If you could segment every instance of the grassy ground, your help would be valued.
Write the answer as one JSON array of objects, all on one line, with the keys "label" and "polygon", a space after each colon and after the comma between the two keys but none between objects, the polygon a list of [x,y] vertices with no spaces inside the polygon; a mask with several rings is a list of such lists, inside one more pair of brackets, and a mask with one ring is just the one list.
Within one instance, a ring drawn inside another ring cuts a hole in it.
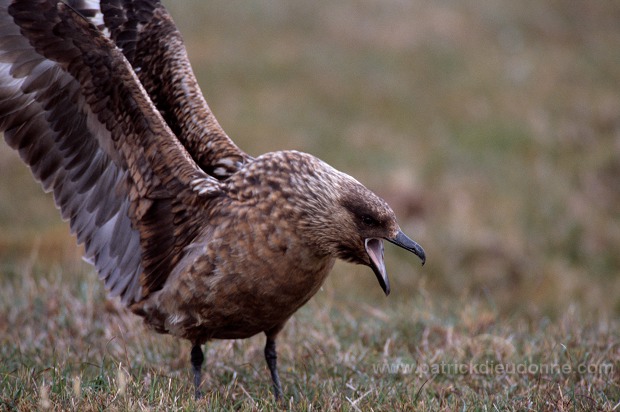
[{"label": "grassy ground", "polygon": [[[292,410],[491,410],[614,410],[620,397],[617,321],[601,315],[594,322],[573,306],[557,319],[504,318],[488,301],[466,298],[446,302],[421,289],[405,300],[377,306],[369,296],[362,300],[345,292],[347,286],[331,284],[292,319],[279,341],[280,365],[286,399],[284,404]],[[59,270],[38,277],[24,276],[5,281],[1,294],[3,316],[0,320],[2,370],[0,409],[27,410],[49,407],[59,410],[146,410],[193,409],[201,406],[216,409],[256,410],[276,408],[269,393],[270,382],[262,354],[263,337],[242,341],[214,342],[207,347],[207,397],[195,404],[188,365],[190,345],[145,331],[138,320],[107,300],[97,280]]]},{"label": "grassy ground", "polygon": [[[426,248],[429,260],[423,270],[412,257],[389,248],[385,253],[394,292],[385,300],[370,269],[339,264],[321,292],[289,322],[278,343],[286,406],[293,410],[620,410],[620,28],[620,7],[616,2],[564,1],[359,1],[211,1],[192,0],[169,5],[184,34],[205,95],[220,122],[240,146],[253,154],[290,147],[310,152],[360,179],[387,199],[398,213],[403,229]],[[113,301],[107,300],[94,272],[79,260],[80,253],[49,198],[43,195],[14,154],[0,144],[0,410],[154,410],[210,408],[245,410],[273,409],[268,376],[262,355],[263,338],[210,343],[207,352],[206,398],[197,405],[191,398],[188,343],[151,333]]]}]

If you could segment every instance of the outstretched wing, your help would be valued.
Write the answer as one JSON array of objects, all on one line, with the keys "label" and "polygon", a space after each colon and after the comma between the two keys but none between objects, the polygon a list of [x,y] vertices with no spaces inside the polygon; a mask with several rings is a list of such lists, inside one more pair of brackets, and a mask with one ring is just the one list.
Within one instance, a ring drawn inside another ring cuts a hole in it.
[{"label": "outstretched wing", "polygon": [[107,288],[128,306],[162,287],[172,269],[200,229],[200,220],[208,210],[209,202],[220,194],[217,180],[205,174],[195,163],[168,127],[142,87],[124,56],[100,31],[66,5],[55,0],[36,0],[16,1],[0,0],[0,128],[10,146],[16,149],[45,189],[52,192],[63,217],[68,220],[80,243],[85,243],[86,256],[96,267]]},{"label": "outstretched wing", "polygon": [[134,70],[155,105],[169,126],[200,167],[209,174],[220,179],[227,178],[251,158],[238,148],[222,129],[207,105],[190,65],[182,37],[170,15],[159,0],[68,0],[69,4],[89,19],[108,35],[122,51]]}]

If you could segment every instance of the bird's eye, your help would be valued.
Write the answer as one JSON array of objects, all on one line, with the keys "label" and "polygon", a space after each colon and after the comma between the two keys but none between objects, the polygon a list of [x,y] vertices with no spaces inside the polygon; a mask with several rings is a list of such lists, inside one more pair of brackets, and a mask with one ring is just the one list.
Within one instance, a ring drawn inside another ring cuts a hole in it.
[{"label": "bird's eye", "polygon": [[377,225],[377,221],[372,217],[368,215],[363,215],[361,218],[362,221],[365,225],[370,226],[375,226]]}]

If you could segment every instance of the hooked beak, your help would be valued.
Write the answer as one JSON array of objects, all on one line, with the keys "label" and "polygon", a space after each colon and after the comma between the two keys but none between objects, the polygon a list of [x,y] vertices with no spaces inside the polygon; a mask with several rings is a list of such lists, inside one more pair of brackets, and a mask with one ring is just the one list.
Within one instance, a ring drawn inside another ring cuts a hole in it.
[{"label": "hooked beak", "polygon": [[[386,295],[389,295],[390,289],[389,279],[385,268],[384,257],[384,248],[382,239],[376,238],[367,238],[365,241],[365,249],[368,254],[371,265],[370,265],[378,280],[381,287]],[[390,242],[399,246],[417,255],[424,265],[426,259],[424,249],[414,241],[408,238],[403,232],[399,230],[397,235],[393,238],[385,239]]]},{"label": "hooked beak", "polygon": [[425,252],[421,246],[417,243],[406,236],[403,232],[399,230],[397,235],[393,238],[387,240],[394,244],[411,252],[418,256],[421,260],[424,266],[426,259]]}]

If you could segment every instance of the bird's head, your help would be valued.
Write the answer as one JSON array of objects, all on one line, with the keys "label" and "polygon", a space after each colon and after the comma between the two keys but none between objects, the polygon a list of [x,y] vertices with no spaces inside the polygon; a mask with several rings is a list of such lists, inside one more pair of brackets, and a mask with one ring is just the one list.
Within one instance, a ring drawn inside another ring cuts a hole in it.
[{"label": "bird's head", "polygon": [[337,257],[350,262],[370,266],[375,274],[380,285],[387,296],[390,292],[390,285],[384,262],[384,239],[415,254],[425,263],[425,253],[422,247],[404,234],[397,223],[395,214],[385,201],[356,181],[350,191],[344,191],[340,200],[342,218],[347,221],[348,232],[347,237],[343,235],[336,244]]},{"label": "bird's head", "polygon": [[[286,174],[287,185],[277,185],[278,189],[286,187],[285,194],[286,201],[295,204],[295,209],[299,210],[298,225],[300,231],[306,239],[309,247],[315,248],[319,253],[354,263],[369,266],[373,271],[386,295],[390,294],[390,286],[384,260],[384,239],[413,253],[425,263],[425,253],[422,247],[403,233],[398,225],[394,212],[386,202],[352,177],[335,169],[313,156],[293,151],[288,152],[278,152],[278,173],[267,174],[266,179],[280,179]],[[284,174],[279,173],[282,168],[286,169]]]}]

